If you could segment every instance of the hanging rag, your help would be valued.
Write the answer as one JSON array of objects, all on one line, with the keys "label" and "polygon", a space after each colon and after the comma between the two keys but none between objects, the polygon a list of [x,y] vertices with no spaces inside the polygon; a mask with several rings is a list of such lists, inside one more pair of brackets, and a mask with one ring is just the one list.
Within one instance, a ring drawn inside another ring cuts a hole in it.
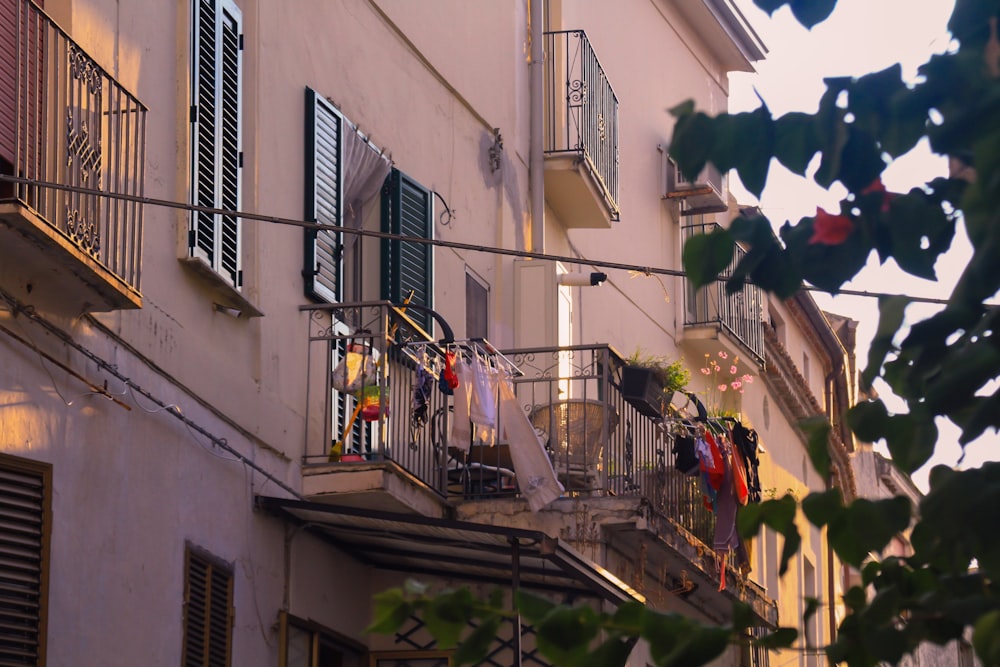
[{"label": "hanging rag", "polygon": [[472,383],[471,368],[463,361],[457,361],[454,370],[457,380],[453,396],[453,416],[448,441],[448,447],[456,449],[467,454],[471,446],[472,430],[469,414],[470,408],[470,396]]},{"label": "hanging rag", "polygon": [[469,417],[474,426],[473,435],[479,444],[490,446],[496,443],[497,413],[497,402],[499,378],[498,371],[482,360],[479,356],[475,356],[470,362],[471,378]]},{"label": "hanging rag", "polygon": [[499,381],[499,411],[503,433],[510,444],[511,458],[520,492],[526,499],[532,512],[536,512],[543,508],[562,494],[565,489],[558,480],[550,459],[545,449],[544,444],[516,399],[512,383],[509,377],[505,377]]}]

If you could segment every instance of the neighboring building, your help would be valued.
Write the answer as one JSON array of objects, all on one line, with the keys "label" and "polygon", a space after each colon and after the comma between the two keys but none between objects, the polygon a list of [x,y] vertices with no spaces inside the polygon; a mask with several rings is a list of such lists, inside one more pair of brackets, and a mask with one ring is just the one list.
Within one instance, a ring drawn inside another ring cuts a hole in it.
[{"label": "neighboring building", "polygon": [[[633,3],[430,0],[195,0],[157,3],[113,0],[2,0],[0,24],[0,174],[15,178],[0,181],[0,517],[0,661],[6,664],[279,665],[447,665],[415,619],[396,637],[367,635],[373,595],[416,575],[434,584],[518,587],[610,608],[632,598],[718,624],[727,621],[736,597],[753,606],[760,628],[799,623],[805,595],[824,602],[807,635],[821,646],[833,633],[841,570],[822,533],[800,520],[804,548],[783,579],[776,576],[780,542],[769,530],[753,541],[748,577],[715,557],[713,526],[696,479],[676,472],[672,447],[679,429],[694,428],[674,412],[656,419],[658,393],[625,398],[625,358],[635,350],[685,360],[702,403],[759,433],[762,493],[803,495],[835,483],[851,498],[855,491],[847,455],[854,446],[839,417],[852,400],[853,353],[807,295],[780,302],[750,287],[732,297],[713,286],[694,294],[679,274],[682,240],[730,219],[725,179],[709,169],[690,183],[675,174],[667,150],[673,120],[667,110],[690,98],[709,114],[726,111],[729,71],[749,71],[765,50],[731,0],[655,0]],[[448,350],[515,374],[497,431],[454,433],[452,399],[437,388]],[[350,344],[374,347],[376,392],[359,421],[353,397],[332,388]],[[826,414],[833,424],[834,478],[821,480],[808,464],[799,418]],[[485,665],[542,665],[530,629],[503,628]],[[544,440],[565,493],[534,513],[522,495],[547,483],[523,471]],[[726,396],[699,368],[722,352],[735,368]],[[719,664],[769,664],[766,651],[733,648]],[[820,664],[822,658],[806,651],[780,655],[781,663]],[[697,405],[674,396],[674,408],[694,418]],[[675,275],[619,269],[623,265],[672,269]],[[640,645],[631,664],[646,664]]]}]

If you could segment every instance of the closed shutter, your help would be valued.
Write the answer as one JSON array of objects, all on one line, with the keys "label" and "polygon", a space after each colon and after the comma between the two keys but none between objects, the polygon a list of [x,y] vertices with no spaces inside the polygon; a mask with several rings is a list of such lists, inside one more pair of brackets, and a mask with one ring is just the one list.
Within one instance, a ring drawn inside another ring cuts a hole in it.
[{"label": "closed shutter", "polygon": [[[410,303],[432,308],[432,248],[431,244],[391,240],[384,240],[382,246],[382,298],[399,304],[412,292]],[[395,168],[390,174],[383,189],[382,212],[382,223],[383,231],[416,238],[432,239],[432,204],[430,191]],[[431,332],[431,317],[423,311],[411,311],[407,314],[427,331]]]},{"label": "closed shutter", "polygon": [[[15,137],[17,136],[16,127],[16,95],[18,83],[17,68],[19,61],[17,57],[17,22],[19,2],[0,2],[0,173],[13,173]],[[0,184],[1,188],[7,184]]]},{"label": "closed shutter", "polygon": [[45,641],[45,610],[47,603],[47,582],[51,504],[51,470],[49,466],[0,454],[0,665],[44,665]]},{"label": "closed shutter", "polygon": [[[306,180],[305,209],[306,220],[336,227],[342,226],[342,143],[344,120],[340,113],[326,100],[311,89],[306,89]],[[307,230],[305,236],[305,258],[306,296],[323,302],[336,303],[342,299],[342,233],[331,231]]]},{"label": "closed shutter", "polygon": [[[242,168],[241,135],[242,41],[240,9],[228,0],[195,0],[194,11],[192,117],[192,183],[193,201],[198,206],[229,211],[238,211],[241,203],[239,186]],[[237,289],[241,286],[240,263],[240,222],[237,216],[199,211],[194,214],[191,231],[190,250],[192,256],[200,257]]]},{"label": "closed shutter", "polygon": [[228,667],[231,663],[231,643],[233,580],[231,568],[215,559],[189,547],[186,552],[185,575],[185,626],[183,656],[185,667]]}]

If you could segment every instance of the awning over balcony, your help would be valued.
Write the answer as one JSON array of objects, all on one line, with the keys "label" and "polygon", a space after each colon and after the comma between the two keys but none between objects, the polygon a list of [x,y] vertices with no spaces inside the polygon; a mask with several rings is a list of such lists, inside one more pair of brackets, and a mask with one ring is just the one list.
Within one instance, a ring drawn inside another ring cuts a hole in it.
[{"label": "awning over balcony", "polygon": [[516,576],[521,588],[560,593],[569,596],[592,596],[617,604],[631,600],[645,602],[645,598],[606,570],[581,555],[558,539],[538,531],[452,520],[385,512],[267,496],[256,496],[258,506],[293,522],[308,525],[339,548],[376,568],[476,582],[511,586]]}]

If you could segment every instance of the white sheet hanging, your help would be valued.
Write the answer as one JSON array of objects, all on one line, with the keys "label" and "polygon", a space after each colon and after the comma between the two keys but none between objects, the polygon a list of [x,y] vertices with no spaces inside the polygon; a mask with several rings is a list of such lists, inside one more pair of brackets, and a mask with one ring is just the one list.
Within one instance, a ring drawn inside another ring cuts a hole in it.
[{"label": "white sheet hanging", "polygon": [[472,429],[470,421],[470,404],[472,381],[472,370],[464,359],[457,359],[453,369],[458,379],[458,385],[454,388],[453,401],[454,409],[448,441],[448,446],[455,448],[467,454],[471,446],[472,434]]},{"label": "white sheet hanging", "polygon": [[512,383],[509,376],[499,380],[499,413],[502,430],[509,445],[511,457],[520,493],[527,499],[529,507],[533,512],[539,511],[562,494],[564,489],[557,477],[542,441],[516,399]]}]

